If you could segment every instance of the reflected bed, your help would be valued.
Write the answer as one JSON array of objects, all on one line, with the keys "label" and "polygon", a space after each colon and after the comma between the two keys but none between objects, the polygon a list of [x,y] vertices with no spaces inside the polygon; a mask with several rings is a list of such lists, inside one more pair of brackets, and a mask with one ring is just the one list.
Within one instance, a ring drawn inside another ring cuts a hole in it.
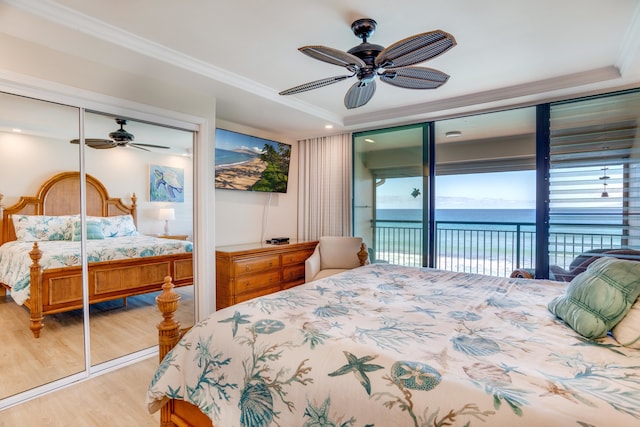
[{"label": "reflected bed", "polygon": [[[35,337],[39,337],[45,315],[82,308],[82,271],[78,229],[65,224],[78,224],[80,208],[80,174],[76,172],[62,172],[52,177],[42,184],[35,196],[22,196],[14,206],[3,209],[0,218],[0,291],[9,290],[17,303],[24,304],[30,311],[30,327]],[[112,300],[159,290],[166,275],[174,277],[177,286],[193,284],[192,243],[138,235],[135,227],[136,213],[136,200],[134,194],[130,205],[119,199],[110,198],[104,185],[94,177],[86,174],[87,240],[89,303]],[[46,227],[41,227],[42,221],[47,221]],[[101,232],[100,237],[89,234]],[[97,229],[92,231],[92,223]]]}]

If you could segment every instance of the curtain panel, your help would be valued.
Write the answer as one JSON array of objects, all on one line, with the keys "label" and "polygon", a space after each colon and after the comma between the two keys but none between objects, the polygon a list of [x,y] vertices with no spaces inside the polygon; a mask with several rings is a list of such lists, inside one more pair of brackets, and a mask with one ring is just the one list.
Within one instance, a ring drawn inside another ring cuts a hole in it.
[{"label": "curtain panel", "polygon": [[315,240],[322,236],[351,236],[352,229],[352,133],[346,133],[339,135],[307,139],[298,141],[299,153],[299,180],[298,219],[298,238],[304,240]]}]

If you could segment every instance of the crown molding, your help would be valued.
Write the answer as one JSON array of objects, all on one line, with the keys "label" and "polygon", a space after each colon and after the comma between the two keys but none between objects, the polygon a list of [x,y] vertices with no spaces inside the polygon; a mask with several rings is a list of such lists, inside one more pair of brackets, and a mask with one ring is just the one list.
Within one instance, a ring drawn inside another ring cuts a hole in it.
[{"label": "crown molding", "polygon": [[620,70],[622,76],[626,76],[635,62],[640,62],[640,4],[638,4],[635,10],[629,26],[626,31],[623,40],[616,65]]},{"label": "crown molding", "polygon": [[407,117],[423,115],[431,113],[442,112],[458,108],[466,108],[493,102],[500,102],[505,103],[511,100],[527,96],[548,94],[558,90],[564,90],[575,87],[617,79],[621,77],[618,67],[610,66],[591,70],[512,86],[484,91],[462,96],[454,97],[432,102],[417,104],[381,111],[349,116],[344,119],[345,126],[354,126],[376,122],[396,119],[400,117]]},{"label": "crown molding", "polygon": [[229,71],[137,35],[105,22],[62,5],[50,0],[2,0],[7,4],[62,26],[162,62],[203,76],[220,83],[237,88],[252,94],[335,124],[342,124],[342,117],[331,112],[295,98],[285,97],[279,95],[277,90]]}]

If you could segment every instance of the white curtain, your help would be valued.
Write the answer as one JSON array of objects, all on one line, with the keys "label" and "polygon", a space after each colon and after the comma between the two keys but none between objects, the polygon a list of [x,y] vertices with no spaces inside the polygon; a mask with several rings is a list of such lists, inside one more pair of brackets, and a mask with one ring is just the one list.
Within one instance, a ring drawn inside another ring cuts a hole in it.
[{"label": "white curtain", "polygon": [[351,227],[352,179],[352,133],[333,136],[313,138],[299,141],[299,191],[298,214],[298,237],[302,240],[315,240],[322,236],[350,236],[352,231]]}]

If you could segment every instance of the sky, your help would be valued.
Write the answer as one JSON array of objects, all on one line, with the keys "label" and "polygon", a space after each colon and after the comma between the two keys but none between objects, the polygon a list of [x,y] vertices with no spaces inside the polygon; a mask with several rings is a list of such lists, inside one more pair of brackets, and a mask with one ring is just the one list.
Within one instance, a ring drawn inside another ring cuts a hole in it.
[{"label": "sky", "polygon": [[[436,180],[436,209],[535,209],[535,171],[512,171],[491,173],[438,176]],[[380,209],[402,208],[413,209],[421,209],[424,201],[424,194],[421,177],[387,179],[385,183],[378,187],[377,202]],[[418,188],[421,194],[414,198],[411,194],[414,188]]]}]

